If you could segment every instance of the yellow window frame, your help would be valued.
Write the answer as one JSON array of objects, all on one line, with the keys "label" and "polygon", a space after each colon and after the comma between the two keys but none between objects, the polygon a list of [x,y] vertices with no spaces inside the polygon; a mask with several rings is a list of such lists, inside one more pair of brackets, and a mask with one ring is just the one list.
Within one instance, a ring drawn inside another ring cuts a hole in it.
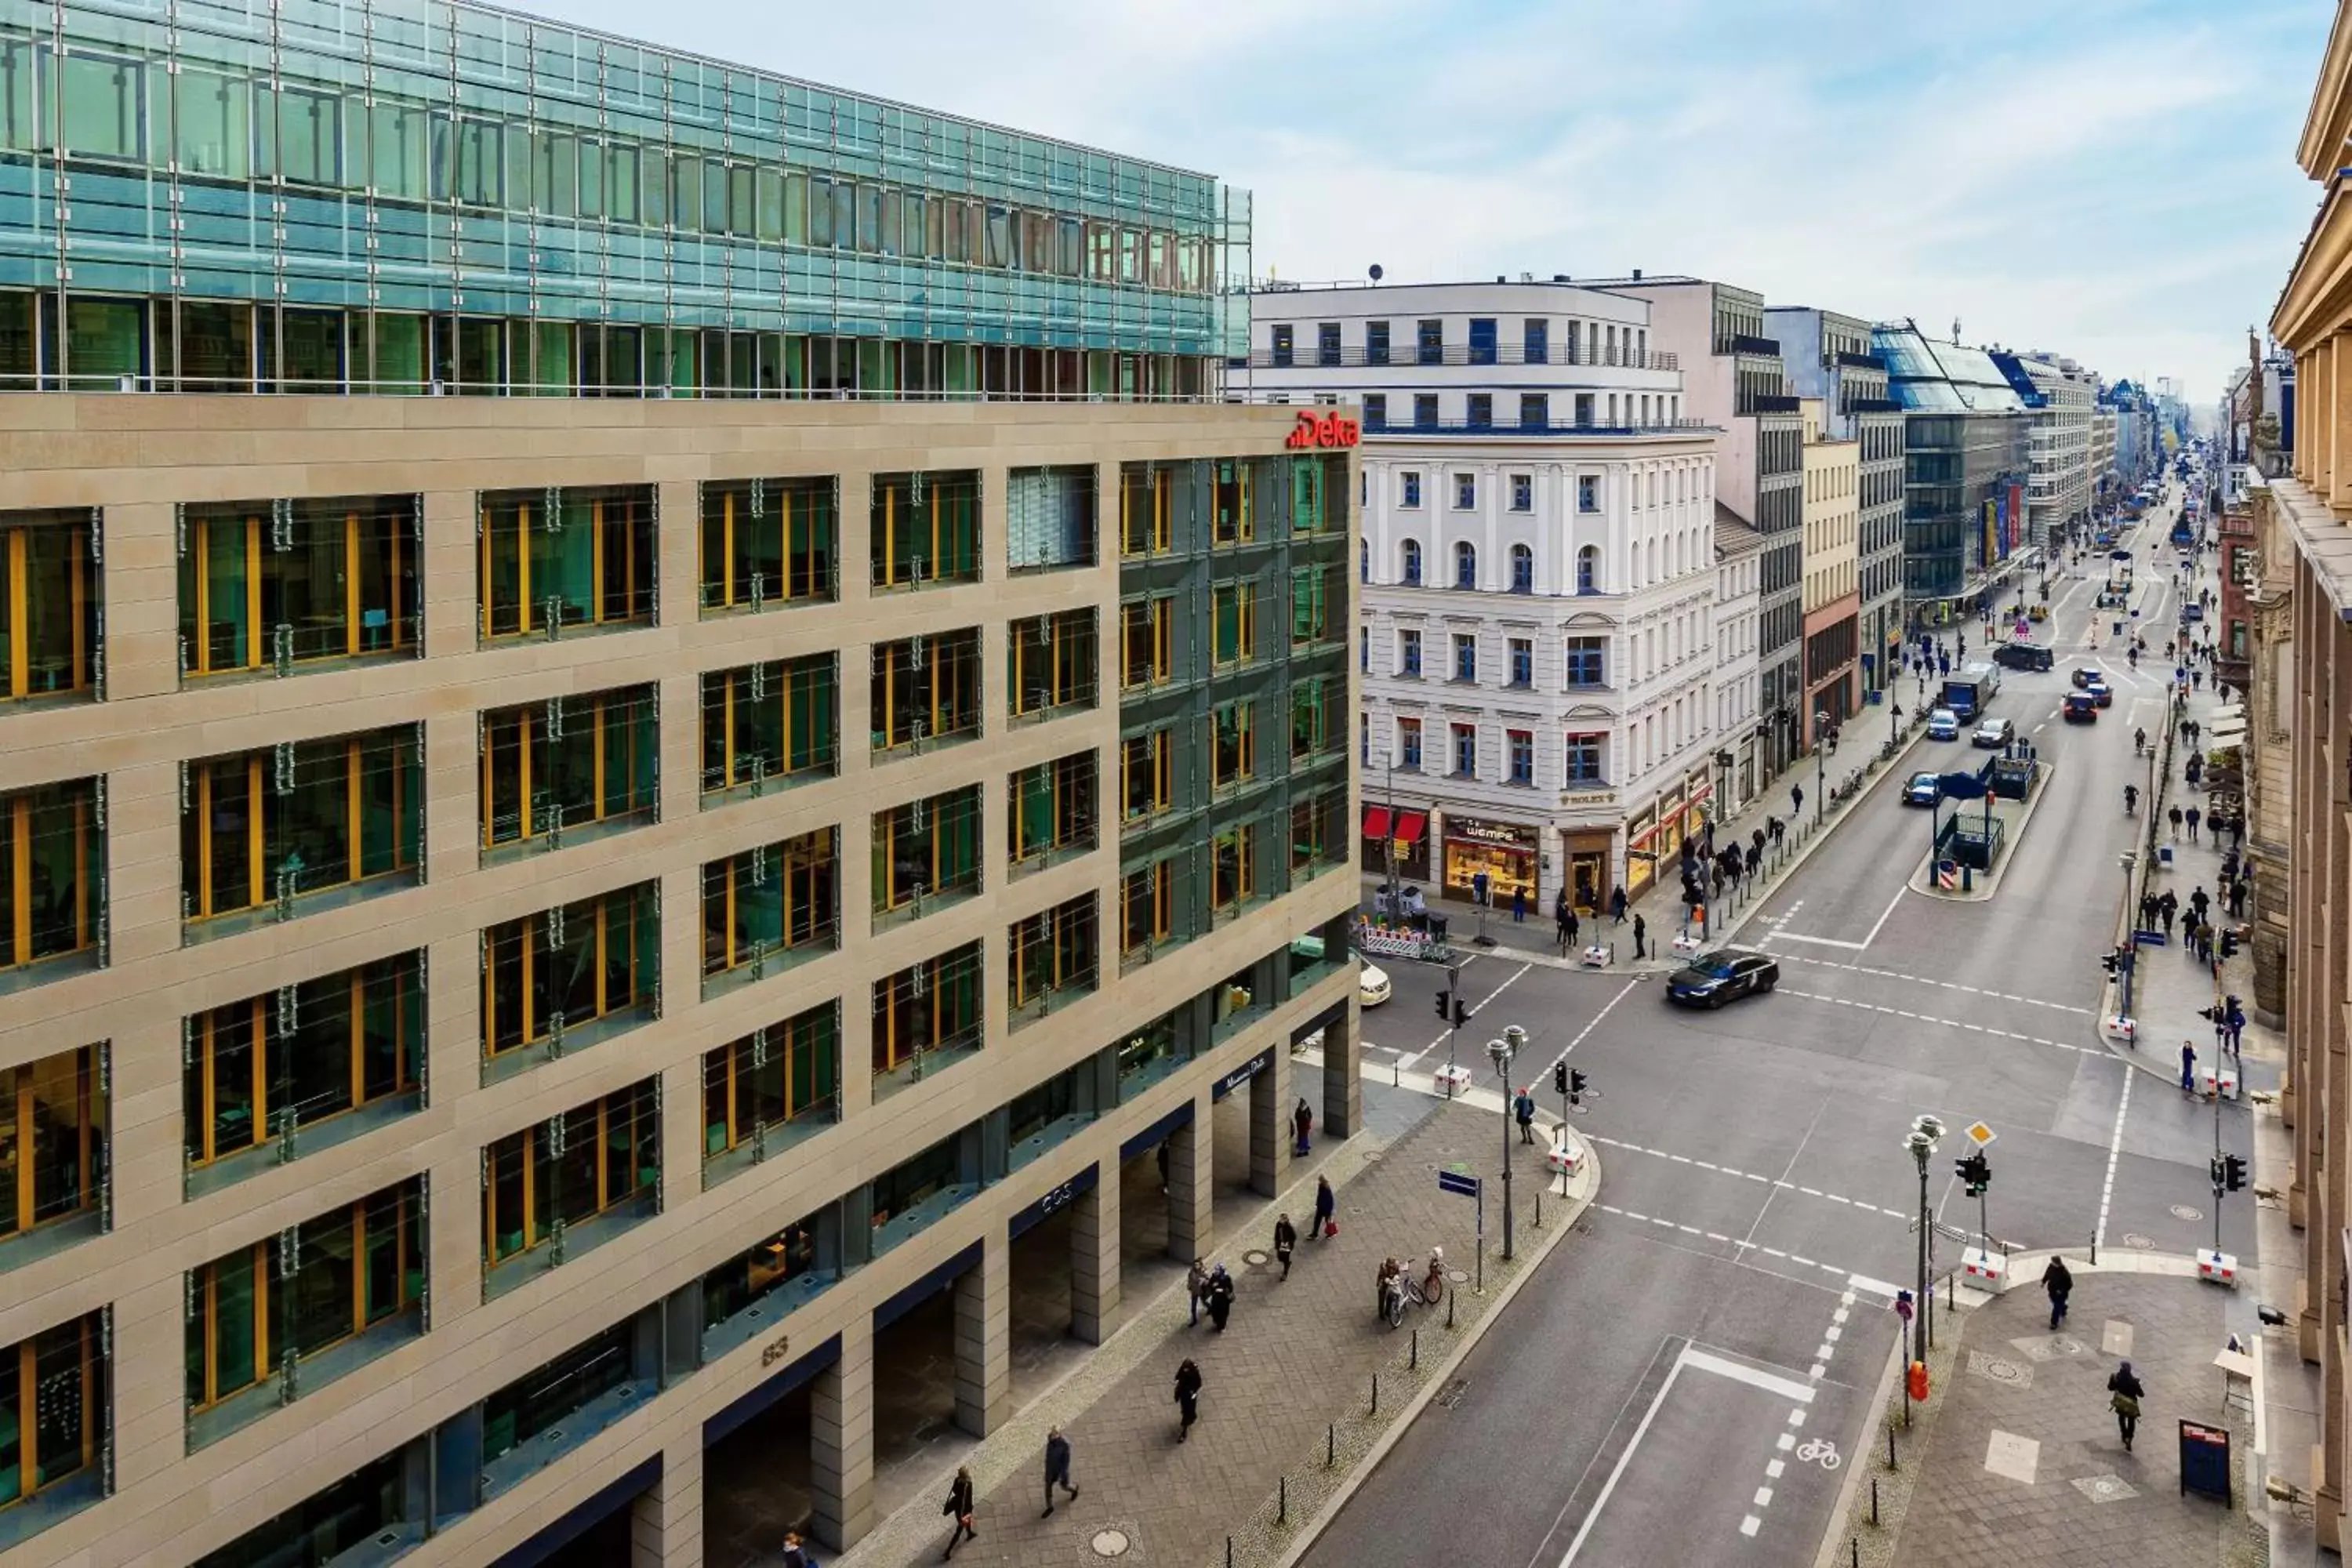
[{"label": "yellow window frame", "polygon": [[[5,551],[0,551],[0,569],[4,569],[9,609],[8,634],[5,654],[9,683],[5,695],[16,700],[35,700],[29,689],[31,664],[30,568],[30,528],[22,525],[0,530]],[[88,577],[89,531],[83,525],[70,527],[70,687],[41,696],[68,696],[89,689],[91,650],[85,645],[84,620],[89,588]]]}]

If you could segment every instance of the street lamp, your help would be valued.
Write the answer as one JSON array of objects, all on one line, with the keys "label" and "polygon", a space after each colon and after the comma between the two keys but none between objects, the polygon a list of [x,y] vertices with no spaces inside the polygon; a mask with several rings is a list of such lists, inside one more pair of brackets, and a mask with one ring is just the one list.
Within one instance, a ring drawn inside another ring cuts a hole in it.
[{"label": "street lamp", "polygon": [[1514,1215],[1512,1194],[1512,1096],[1509,1071],[1513,1059],[1526,1042],[1526,1033],[1519,1026],[1506,1026],[1503,1037],[1488,1041],[1487,1051],[1502,1081],[1504,1106],[1503,1130],[1504,1170],[1503,1259],[1509,1262],[1514,1257]]},{"label": "street lamp", "polygon": [[1828,715],[1825,709],[1816,709],[1814,715],[1814,739],[1817,764],[1816,821],[1818,826],[1822,820],[1824,809],[1823,797],[1825,794],[1825,768]]},{"label": "street lamp", "polygon": [[1927,1344],[1928,1244],[1932,1221],[1928,1203],[1928,1167],[1945,1129],[1939,1119],[1930,1115],[1916,1117],[1904,1144],[1915,1160],[1919,1181],[1917,1268],[1913,1330],[1913,1362],[1924,1363]]},{"label": "street lamp", "polygon": [[[2131,1006],[2132,973],[2137,951],[2137,913],[2132,901],[2133,877],[2137,864],[2137,854],[2128,850],[2119,854],[2119,863],[2124,874],[2126,921],[2128,935],[2124,952],[2117,958],[2121,989],[2117,1016],[2127,1019],[2132,1016]],[[2154,796],[2149,795],[2151,816],[2154,812]]]}]

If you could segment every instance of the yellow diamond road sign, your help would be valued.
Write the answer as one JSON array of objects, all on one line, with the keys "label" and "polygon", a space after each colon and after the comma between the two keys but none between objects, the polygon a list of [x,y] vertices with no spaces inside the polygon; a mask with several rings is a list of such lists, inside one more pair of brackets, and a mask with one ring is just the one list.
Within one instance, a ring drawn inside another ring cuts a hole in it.
[{"label": "yellow diamond road sign", "polygon": [[1995,1141],[1998,1136],[1994,1130],[1981,1121],[1977,1121],[1965,1129],[1966,1136],[1980,1148],[1987,1147]]}]

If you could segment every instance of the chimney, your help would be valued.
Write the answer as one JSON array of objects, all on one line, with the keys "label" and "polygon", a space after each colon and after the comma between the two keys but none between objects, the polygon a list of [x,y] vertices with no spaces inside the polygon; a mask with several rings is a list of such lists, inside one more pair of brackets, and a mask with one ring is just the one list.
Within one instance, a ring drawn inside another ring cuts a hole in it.
[{"label": "chimney", "polygon": [[1636,281],[1642,280],[1643,277],[1643,270],[1639,267],[1632,269],[1632,279]]}]

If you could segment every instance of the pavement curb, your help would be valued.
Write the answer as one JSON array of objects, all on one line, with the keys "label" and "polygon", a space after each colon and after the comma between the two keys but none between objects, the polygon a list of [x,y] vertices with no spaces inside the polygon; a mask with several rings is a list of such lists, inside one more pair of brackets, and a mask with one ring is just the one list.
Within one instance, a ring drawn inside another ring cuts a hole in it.
[{"label": "pavement curb", "polygon": [[1598,1194],[1601,1174],[1600,1158],[1590,1139],[1579,1138],[1586,1152],[1585,1175],[1580,1181],[1580,1191],[1570,1193],[1570,1208],[1555,1229],[1496,1297],[1486,1313],[1426,1378],[1423,1385],[1343,1478],[1323,1506],[1301,1526],[1286,1548],[1275,1560],[1274,1568],[1294,1568],[1448,1382],[1456,1370],[1587,1212]]},{"label": "pavement curb", "polygon": [[[1875,1452],[1866,1463],[1858,1453],[1839,1492],[1822,1545],[1814,1557],[1814,1568],[1835,1568],[1833,1559],[1841,1532],[1850,1534],[1865,1468],[1876,1465]],[[1907,1332],[1900,1333],[1889,1352],[1881,1377],[1869,1400],[1867,1409],[1874,1414],[1886,1410],[1902,1374],[1907,1352]]]}]

